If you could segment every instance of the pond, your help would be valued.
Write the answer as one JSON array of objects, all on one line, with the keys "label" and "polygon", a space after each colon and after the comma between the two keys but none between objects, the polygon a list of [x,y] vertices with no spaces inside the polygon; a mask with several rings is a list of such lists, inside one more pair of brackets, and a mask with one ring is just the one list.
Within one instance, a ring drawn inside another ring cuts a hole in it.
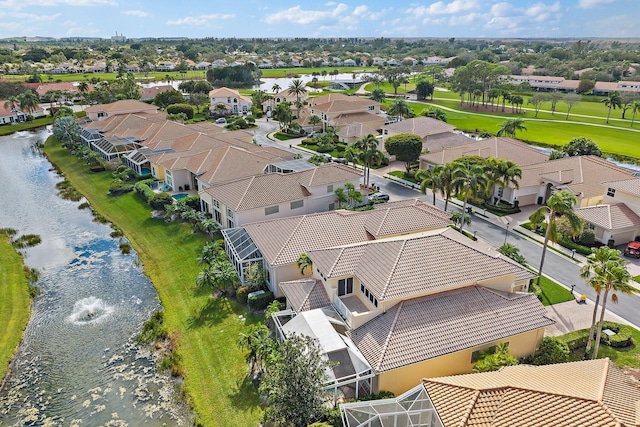
[{"label": "pond", "polygon": [[57,425],[72,426],[105,425],[132,426],[189,425],[190,414],[177,397],[176,385],[172,379],[156,370],[156,356],[135,343],[135,337],[141,325],[160,305],[155,289],[142,271],[135,254],[124,255],[119,252],[119,241],[110,237],[111,228],[107,225],[95,223],[89,210],[77,208],[81,204],[60,198],[54,185],[62,179],[52,170],[51,164],[40,154],[38,144],[43,143],[50,132],[42,130],[35,132],[21,132],[0,138],[0,196],[3,203],[0,212],[0,227],[16,228],[19,234],[33,233],[42,236],[42,244],[25,251],[25,264],[41,271],[41,277],[37,285],[42,292],[34,301],[31,317],[7,380],[0,392],[0,425]]}]

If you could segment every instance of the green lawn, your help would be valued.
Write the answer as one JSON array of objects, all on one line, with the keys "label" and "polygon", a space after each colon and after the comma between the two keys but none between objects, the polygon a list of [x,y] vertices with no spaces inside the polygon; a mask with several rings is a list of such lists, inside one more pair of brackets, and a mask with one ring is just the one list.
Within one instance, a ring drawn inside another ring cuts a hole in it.
[{"label": "green lawn", "polygon": [[111,179],[109,172],[97,173],[87,173],[88,168],[69,155],[54,139],[49,139],[45,146],[45,152],[77,189],[86,196],[97,211],[119,226],[137,251],[144,267],[144,271],[156,288],[165,311],[165,320],[171,335],[178,341],[178,352],[184,372],[184,385],[189,401],[205,426],[241,426],[256,425],[262,417],[262,406],[254,388],[246,376],[247,368],[244,359],[245,353],[236,345],[239,333],[245,331],[249,324],[262,320],[251,315],[241,306],[232,301],[212,298],[210,289],[198,289],[194,282],[199,270],[194,260],[207,239],[201,234],[192,235],[190,225],[176,223],[166,224],[161,219],[151,219],[151,209],[134,193],[113,197],[108,196],[107,192]]},{"label": "green lawn", "polygon": [[0,136],[8,135],[20,131],[45,126],[53,123],[53,118],[49,116],[38,118],[31,121],[24,122],[15,124],[7,125],[0,126]]},{"label": "green lawn", "polygon": [[[101,80],[114,80],[118,75],[115,71],[110,73],[81,73],[59,74],[52,75],[42,74],[40,75],[42,79],[43,83],[62,82],[71,82],[89,80],[92,78],[97,78]],[[200,70],[192,70],[187,72],[184,76],[177,72],[157,72],[141,73],[133,73],[137,81],[166,81],[166,75],[170,76],[174,80],[181,80],[184,78],[205,78],[205,72]],[[20,81],[26,81],[31,75],[21,75],[6,74],[2,77],[7,80]]]},{"label": "green lawn", "polygon": [[574,298],[570,291],[556,282],[547,277],[543,275],[541,278],[541,282],[540,284],[542,293],[541,296],[541,301],[544,306],[548,306],[573,300]]},{"label": "green lawn", "polygon": [[[306,74],[307,75],[314,73],[312,72],[322,73],[323,70],[329,73],[337,69],[341,73],[356,73],[358,74],[367,71],[377,70],[377,67],[362,66],[358,67],[339,67],[327,66],[329,67],[307,68],[287,68],[265,69],[261,69],[262,77],[267,78],[278,78],[276,77],[284,78],[284,77],[297,74],[300,75]],[[318,75],[318,81],[331,81],[334,77],[328,74],[326,76]]]},{"label": "green lawn", "polygon": [[23,331],[29,321],[31,299],[28,290],[28,282],[23,269],[23,260],[4,235],[0,234],[0,287],[0,334],[0,383],[21,339]]},{"label": "green lawn", "polygon": [[[628,347],[618,349],[601,344],[599,348],[598,358],[608,357],[620,368],[640,368],[640,347],[636,344],[640,342],[640,331],[630,326],[619,324],[614,324],[618,327],[631,334],[635,343]],[[566,342],[571,342],[580,339],[586,340],[589,333],[589,329],[581,329],[583,330],[574,331],[559,337]],[[584,352],[584,347],[580,347],[572,351],[571,356],[573,360],[581,360]]]}]

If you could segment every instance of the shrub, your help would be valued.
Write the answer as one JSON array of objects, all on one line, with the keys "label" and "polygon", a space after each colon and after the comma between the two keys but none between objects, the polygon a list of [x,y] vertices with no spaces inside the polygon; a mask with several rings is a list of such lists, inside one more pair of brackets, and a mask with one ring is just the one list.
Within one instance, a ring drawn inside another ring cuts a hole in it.
[{"label": "shrub", "polygon": [[634,341],[631,332],[627,327],[613,323],[609,322],[603,322],[603,330],[608,329],[616,333],[614,336],[609,336],[603,333],[600,340],[602,344],[609,346],[613,348],[625,348],[630,346],[634,344]]},{"label": "shrub", "polygon": [[566,248],[570,249],[574,249],[579,253],[586,256],[586,255],[590,255],[592,252],[591,248],[582,245],[578,243],[576,243],[569,239],[564,237],[559,239],[558,238],[558,243],[565,247]]},{"label": "shrub", "polygon": [[327,145],[319,146],[316,151],[319,153],[329,153],[335,149],[336,148],[332,145],[328,145],[330,144]]},{"label": "shrub", "polygon": [[595,242],[595,233],[594,231],[590,229],[585,229],[579,238],[579,242],[584,245],[589,246],[593,245]]},{"label": "shrub", "polygon": [[395,395],[392,391],[381,390],[379,393],[370,395],[362,398],[360,401],[368,401],[373,400],[386,399],[395,397]]},{"label": "shrub", "polygon": [[192,106],[188,104],[173,104],[168,106],[166,110],[168,114],[175,114],[184,113],[187,117],[189,119],[193,119],[194,115],[194,111]]},{"label": "shrub", "polygon": [[187,206],[198,211],[199,211],[201,207],[200,202],[200,197],[196,195],[197,196],[189,196],[182,199]]},{"label": "shrub", "polygon": [[248,305],[250,310],[254,311],[263,310],[274,300],[274,296],[272,292],[268,291],[262,294],[254,296],[248,299]]},{"label": "shrub", "polygon": [[614,248],[615,246],[615,240],[613,239],[609,239],[607,243],[607,246],[611,247],[609,248]]},{"label": "shrub", "polygon": [[236,297],[237,301],[243,304],[247,304],[249,289],[247,286],[240,286],[236,291]]},{"label": "shrub", "polygon": [[164,192],[160,193],[154,193],[148,201],[149,205],[155,210],[165,210],[166,206],[173,203],[173,199],[169,193]]},{"label": "shrub", "polygon": [[538,349],[533,356],[531,363],[535,365],[544,365],[568,362],[570,352],[569,345],[557,337],[545,336],[542,341]]},{"label": "shrub", "polygon": [[118,181],[120,182],[115,182],[110,185],[108,194],[111,195],[119,195],[127,193],[133,191],[134,187],[132,184],[123,183],[122,181]]}]

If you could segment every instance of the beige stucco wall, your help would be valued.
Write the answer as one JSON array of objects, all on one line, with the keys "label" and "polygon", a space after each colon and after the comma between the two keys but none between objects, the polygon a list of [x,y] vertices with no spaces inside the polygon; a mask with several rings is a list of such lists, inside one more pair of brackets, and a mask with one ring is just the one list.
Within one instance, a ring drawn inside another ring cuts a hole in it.
[{"label": "beige stucco wall", "polygon": [[477,350],[483,350],[502,342],[508,342],[511,353],[519,359],[535,352],[544,335],[544,328],[535,330],[483,345],[463,350],[379,374],[373,385],[375,394],[381,390],[387,390],[399,395],[420,383],[423,378],[428,378],[468,373],[472,372],[473,365],[471,361],[472,353]]},{"label": "beige stucco wall", "polygon": [[618,189],[615,193],[615,197],[604,196],[603,201],[604,204],[610,204],[623,203],[627,206],[637,214],[640,215],[640,197],[627,193],[622,192]]},{"label": "beige stucco wall", "polygon": [[275,289],[272,289],[277,297],[284,296],[277,283],[301,279],[306,276],[301,275],[300,271],[295,262],[294,263],[283,265],[272,269],[273,273],[271,278],[274,282]]}]

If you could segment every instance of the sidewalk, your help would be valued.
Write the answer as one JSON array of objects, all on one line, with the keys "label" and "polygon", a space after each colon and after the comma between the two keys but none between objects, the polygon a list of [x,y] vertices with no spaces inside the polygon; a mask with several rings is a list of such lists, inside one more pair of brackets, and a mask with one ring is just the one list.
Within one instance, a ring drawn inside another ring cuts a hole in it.
[{"label": "sidewalk", "polygon": [[[547,316],[554,320],[556,324],[545,328],[545,335],[550,336],[559,336],[577,330],[590,328],[592,319],[594,303],[588,299],[586,304],[579,304],[575,301],[570,301],[546,307],[547,312]],[[635,327],[633,324],[607,310],[605,314],[605,320],[628,325]]]}]

